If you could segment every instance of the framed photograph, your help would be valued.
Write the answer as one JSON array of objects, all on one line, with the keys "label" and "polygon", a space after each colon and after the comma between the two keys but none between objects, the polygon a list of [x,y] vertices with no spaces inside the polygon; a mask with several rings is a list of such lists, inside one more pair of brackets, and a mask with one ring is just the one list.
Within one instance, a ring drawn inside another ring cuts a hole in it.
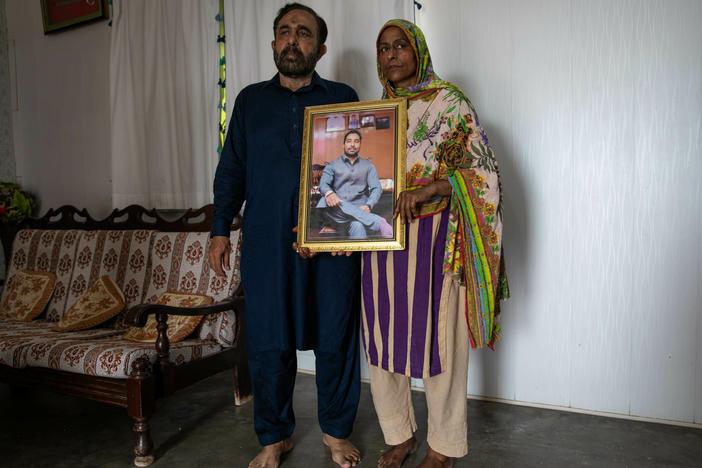
[{"label": "framed photograph", "polygon": [[344,115],[331,115],[326,117],[326,131],[330,132],[333,131],[341,131],[346,130],[346,120]]},{"label": "framed photograph", "polygon": [[[300,184],[298,227],[298,244],[313,251],[347,251],[400,250],[405,248],[405,226],[392,216],[398,196],[405,186],[407,108],[405,99],[382,100],[307,107],[305,113]],[[341,115],[348,119],[349,128],[342,132],[328,130],[328,118],[332,115]],[[387,119],[388,130],[378,131],[374,126],[377,117]],[[363,118],[372,118],[373,126],[363,126]],[[354,116],[360,127],[352,127]]]},{"label": "framed photograph", "polygon": [[108,18],[109,12],[107,0],[40,0],[42,14],[44,33],[47,34],[83,23]]},{"label": "framed photograph", "polygon": [[390,129],[390,125],[389,118],[387,117],[377,117],[375,122],[375,126],[376,130],[386,129]]},{"label": "framed photograph", "polygon": [[359,115],[358,113],[350,113],[349,116],[349,129],[356,129],[360,128]]},{"label": "framed photograph", "polygon": [[373,127],[375,126],[375,115],[362,115],[361,118],[361,126],[362,128]]}]

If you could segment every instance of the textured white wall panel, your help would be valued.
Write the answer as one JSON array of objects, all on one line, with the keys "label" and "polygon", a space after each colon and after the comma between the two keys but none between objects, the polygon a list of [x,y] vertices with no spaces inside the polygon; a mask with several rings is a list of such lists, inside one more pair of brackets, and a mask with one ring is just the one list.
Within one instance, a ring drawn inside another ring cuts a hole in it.
[{"label": "textured white wall panel", "polygon": [[696,322],[699,318],[701,305],[698,300],[700,248],[698,243],[702,200],[699,196],[699,179],[702,166],[699,131],[702,108],[702,84],[700,52],[702,41],[702,2],[689,0],[661,3],[644,1],[645,7],[631,12],[635,20],[635,35],[633,39],[636,60],[634,144],[635,148],[633,193],[637,201],[633,208],[631,245],[636,261],[632,266],[634,290],[631,305],[641,319],[634,322],[633,343],[631,413],[669,419],[693,421],[695,405],[695,363],[696,347],[702,336],[696,335]]},{"label": "textured white wall panel", "polygon": [[702,191],[699,179],[702,168],[701,114],[702,102],[702,2],[695,0],[660,2],[652,0],[491,1],[426,0],[416,19],[425,32],[438,74],[460,85],[475,104],[500,162],[505,196],[505,245],[512,296],[503,309],[504,338],[496,353],[477,352],[471,355],[468,391],[482,395],[673,420],[702,422]]},{"label": "textured white wall panel", "polygon": [[570,161],[573,175],[572,198],[573,227],[571,241],[573,250],[571,270],[572,274],[571,289],[558,292],[572,303],[573,313],[570,327],[572,340],[568,345],[568,351],[572,356],[570,379],[571,406],[593,410],[627,413],[629,408],[631,349],[631,333],[626,332],[636,320],[631,304],[631,272],[635,259],[631,246],[631,223],[636,201],[632,197],[634,148],[632,112],[634,103],[631,41],[633,30],[632,3],[600,0],[592,2],[576,1],[571,4],[570,18],[562,17],[563,22],[570,24],[569,53],[564,54],[563,62],[571,67],[572,73],[568,83],[573,99],[572,114],[566,117],[573,127],[572,139],[573,153]]}]

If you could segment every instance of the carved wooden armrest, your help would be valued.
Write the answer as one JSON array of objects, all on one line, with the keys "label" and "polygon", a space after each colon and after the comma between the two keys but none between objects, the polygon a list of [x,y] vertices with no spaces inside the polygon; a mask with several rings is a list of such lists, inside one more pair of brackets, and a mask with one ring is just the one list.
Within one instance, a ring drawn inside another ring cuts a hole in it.
[{"label": "carved wooden armrest", "polygon": [[140,304],[129,309],[125,314],[125,323],[132,326],[143,327],[146,323],[149,315],[156,314],[157,326],[158,333],[155,348],[158,356],[157,360],[161,367],[165,368],[169,366],[169,357],[170,343],[167,334],[167,330],[168,326],[167,321],[168,315],[195,316],[202,316],[229,310],[235,310],[239,314],[243,314],[245,309],[245,302],[241,285],[235,293],[235,295],[218,302],[208,305],[185,308],[161,305],[159,304]]},{"label": "carved wooden armrest", "polygon": [[180,307],[169,306],[158,304],[141,304],[131,307],[125,314],[124,322],[128,325],[138,327],[143,327],[146,323],[149,315],[154,314],[174,315],[185,316],[202,316],[229,310],[236,310],[243,313],[244,301],[243,295],[236,295],[208,305],[184,308]]}]

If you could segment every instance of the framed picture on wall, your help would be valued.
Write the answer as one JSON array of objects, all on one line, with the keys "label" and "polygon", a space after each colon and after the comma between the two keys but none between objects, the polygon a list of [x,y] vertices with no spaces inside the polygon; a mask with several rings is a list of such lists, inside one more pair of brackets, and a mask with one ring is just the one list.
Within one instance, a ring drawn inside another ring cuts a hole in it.
[{"label": "framed picture on wall", "polygon": [[48,34],[83,23],[108,18],[109,14],[108,0],[80,0],[76,1],[58,0],[40,0],[43,22],[44,34]]},{"label": "framed picture on wall", "polygon": [[389,121],[389,117],[377,117],[375,123],[375,128],[378,130],[385,129],[389,129],[390,127]]},{"label": "framed picture on wall", "polygon": [[361,118],[361,126],[362,128],[373,127],[375,126],[375,115],[362,115]]},{"label": "framed picture on wall", "polygon": [[359,114],[354,112],[355,113],[349,113],[349,129],[358,129],[360,126],[359,118]]},{"label": "framed picture on wall", "polygon": [[[405,248],[405,226],[392,217],[396,201],[405,184],[407,108],[405,99],[389,99],[307,107],[305,113],[300,183],[298,226],[298,244],[313,251],[347,251],[400,250]],[[341,115],[349,119],[349,129],[343,132],[327,130],[328,118],[332,115]],[[363,127],[363,117],[382,118],[387,119],[388,130],[378,131],[375,126]],[[360,124],[359,128],[352,128],[353,115]]]}]

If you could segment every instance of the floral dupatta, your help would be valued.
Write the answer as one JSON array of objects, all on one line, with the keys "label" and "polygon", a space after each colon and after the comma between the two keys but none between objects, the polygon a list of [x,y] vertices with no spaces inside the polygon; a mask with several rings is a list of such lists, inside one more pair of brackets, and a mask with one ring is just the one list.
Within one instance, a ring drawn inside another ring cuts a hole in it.
[{"label": "floral dupatta", "polygon": [[[420,216],[432,215],[450,206],[449,224],[444,257],[444,272],[460,276],[466,286],[466,315],[472,348],[491,347],[500,337],[499,302],[509,297],[502,250],[502,198],[497,163],[472,105],[458,87],[439,78],[435,73],[423,33],[416,25],[401,19],[387,21],[379,33],[378,40],[386,28],[395,26],[403,31],[413,48],[417,61],[417,84],[406,88],[396,88],[384,77],[378,61],[378,75],[384,89],[383,98],[405,97],[409,100],[431,101],[441,99],[435,106],[442,106],[432,127],[441,134],[440,141],[433,142],[433,156],[424,164],[414,163],[407,173],[409,191],[440,179],[448,179],[453,189],[449,204],[446,200],[432,200],[421,207]],[[427,116],[418,122],[414,135],[408,135],[408,142],[415,143],[421,139]]]}]

